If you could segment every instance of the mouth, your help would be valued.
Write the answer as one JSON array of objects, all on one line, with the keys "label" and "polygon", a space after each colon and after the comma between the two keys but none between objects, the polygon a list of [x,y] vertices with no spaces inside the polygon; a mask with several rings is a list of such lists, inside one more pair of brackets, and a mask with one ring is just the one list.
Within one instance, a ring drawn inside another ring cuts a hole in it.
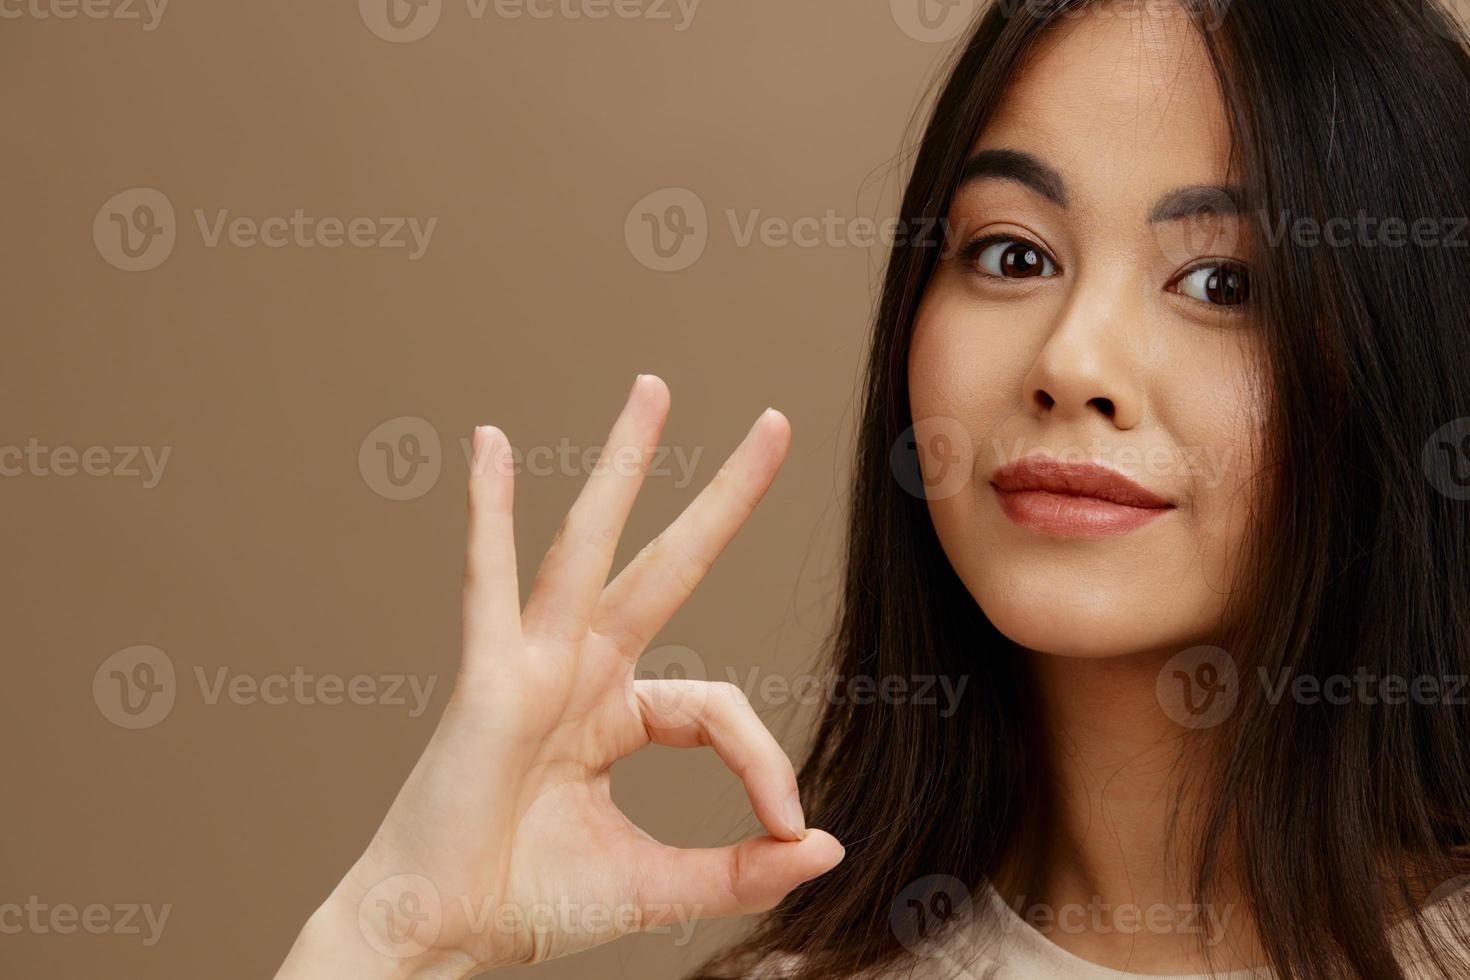
[{"label": "mouth", "polygon": [[1031,456],[999,468],[992,476],[991,483],[1003,512],[1013,523],[1041,533],[1064,537],[1095,537],[1129,533],[1171,512],[1177,505],[1111,469],[1093,463],[1064,463],[1047,456]]}]

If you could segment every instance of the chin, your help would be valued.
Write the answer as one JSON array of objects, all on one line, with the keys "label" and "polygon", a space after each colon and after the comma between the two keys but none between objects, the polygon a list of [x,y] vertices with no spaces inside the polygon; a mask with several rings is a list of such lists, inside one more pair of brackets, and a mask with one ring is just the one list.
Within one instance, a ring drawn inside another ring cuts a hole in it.
[{"label": "chin", "polygon": [[[966,583],[983,612],[1000,633],[1026,650],[1061,657],[1088,659],[1120,658],[1151,650],[1169,651],[1190,646],[1191,629],[1172,630],[1159,614],[1168,608],[1165,597],[1100,585],[1095,579],[1071,580],[1063,576],[1018,575],[977,576],[981,581]],[[1166,600],[1177,604],[1177,594]]]},{"label": "chin", "polygon": [[982,606],[989,619],[1003,635],[1024,649],[1058,657],[1084,659],[1108,659],[1121,657],[1138,652],[1136,636],[1124,638],[1114,624],[1064,614],[1058,615],[1055,611],[1005,609],[998,613],[987,606]]}]

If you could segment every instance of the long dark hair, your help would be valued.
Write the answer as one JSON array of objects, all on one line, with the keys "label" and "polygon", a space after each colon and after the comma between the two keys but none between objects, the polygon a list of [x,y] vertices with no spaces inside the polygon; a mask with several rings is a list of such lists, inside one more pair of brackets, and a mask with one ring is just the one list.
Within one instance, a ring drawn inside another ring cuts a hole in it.
[{"label": "long dark hair", "polygon": [[[1233,130],[1232,161],[1254,216],[1387,217],[1448,219],[1434,245],[1316,247],[1263,228],[1251,286],[1270,358],[1269,491],[1260,502],[1250,571],[1238,595],[1248,612],[1227,642],[1242,673],[1456,677],[1470,676],[1470,502],[1457,489],[1470,452],[1470,236],[1453,219],[1470,214],[1470,55],[1455,22],[1433,0],[1184,0],[1210,53]],[[810,822],[843,840],[849,855],[835,871],[795,891],[739,946],[703,969],[701,977],[749,976],[756,965],[796,953],[801,980],[850,976],[905,963],[905,945],[889,921],[896,897],[927,875],[950,875],[977,893],[1033,841],[1027,817],[1044,810],[1047,781],[1027,728],[1034,725],[1026,663],[979,609],[943,554],[925,504],[895,479],[893,451],[911,425],[906,363],[917,309],[945,242],[916,235],[893,248],[873,334],[857,448],[844,589],[830,667],[839,678],[933,675],[973,678],[956,710],[883,698],[827,704],[801,775]],[[1470,710],[1459,704],[1269,704],[1262,684],[1242,684],[1237,710],[1212,737],[1210,792],[1190,844],[1196,900],[1207,903],[1227,871],[1243,890],[1264,948],[1279,978],[1403,977],[1388,938],[1397,913],[1421,903],[1428,888],[1461,873],[1470,831]],[[957,54],[916,156],[901,208],[904,228],[926,227],[944,218],[971,147],[1031,44],[1051,25],[1091,0],[994,0]],[[1440,943],[1444,970],[1458,953]]]}]

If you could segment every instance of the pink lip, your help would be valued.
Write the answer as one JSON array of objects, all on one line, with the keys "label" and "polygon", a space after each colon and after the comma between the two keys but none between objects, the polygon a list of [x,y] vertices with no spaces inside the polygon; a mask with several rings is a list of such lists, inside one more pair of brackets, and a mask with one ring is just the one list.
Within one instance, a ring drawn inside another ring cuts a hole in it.
[{"label": "pink lip", "polygon": [[1118,473],[1097,464],[1073,464],[1042,456],[1032,456],[999,468],[990,481],[1003,511],[1013,523],[1044,533],[1068,537],[1119,535],[1135,530],[1174,509],[1174,504]]}]

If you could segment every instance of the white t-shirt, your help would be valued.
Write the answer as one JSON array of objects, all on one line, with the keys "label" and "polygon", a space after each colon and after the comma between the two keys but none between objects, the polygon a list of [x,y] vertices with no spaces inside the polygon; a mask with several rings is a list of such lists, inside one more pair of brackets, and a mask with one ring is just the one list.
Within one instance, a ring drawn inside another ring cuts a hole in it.
[{"label": "white t-shirt", "polygon": [[[987,886],[985,896],[976,900],[988,902],[992,915],[975,917],[985,925],[973,924],[952,929],[942,940],[913,948],[915,956],[906,955],[881,975],[882,980],[1271,980],[1273,973],[1266,968],[1218,974],[1163,975],[1134,973],[1102,966],[1077,957],[1057,945],[1017,914],[994,889]],[[1453,918],[1464,931],[1470,931],[1470,878],[1457,890],[1435,902],[1421,913],[1429,934],[1443,936],[1448,946],[1458,946],[1449,924]],[[1428,969],[1429,959],[1421,952],[1417,933],[1410,922],[1396,928],[1394,938],[1401,946],[1400,960],[1408,977],[1438,980],[1441,975]],[[785,957],[759,976],[777,978],[785,976],[793,959]]]}]

